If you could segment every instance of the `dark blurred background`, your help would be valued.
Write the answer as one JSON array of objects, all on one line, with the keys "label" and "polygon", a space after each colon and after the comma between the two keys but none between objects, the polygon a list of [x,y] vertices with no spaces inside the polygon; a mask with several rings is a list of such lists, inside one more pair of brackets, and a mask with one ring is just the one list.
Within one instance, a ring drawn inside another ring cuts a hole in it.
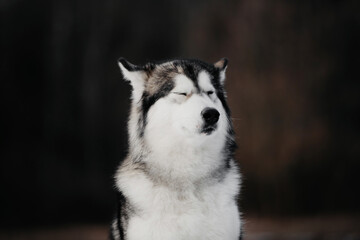
[{"label": "dark blurred background", "polygon": [[359,174],[360,166],[360,88],[359,73],[360,11],[358,1],[262,0],[222,1],[159,0],[153,1],[104,0],[100,1],[78,0],[0,0],[0,23],[1,135],[1,165],[0,230],[23,229],[76,224],[106,224],[110,222],[115,206],[113,175],[117,165],[125,155],[127,146],[126,124],[129,107],[130,88],[121,78],[116,59],[121,56],[136,64],[141,64],[147,61],[181,57],[201,59],[208,62],[214,62],[225,56],[229,59],[226,85],[239,145],[237,156],[244,178],[241,206],[245,216],[275,218],[325,216],[360,216]]}]

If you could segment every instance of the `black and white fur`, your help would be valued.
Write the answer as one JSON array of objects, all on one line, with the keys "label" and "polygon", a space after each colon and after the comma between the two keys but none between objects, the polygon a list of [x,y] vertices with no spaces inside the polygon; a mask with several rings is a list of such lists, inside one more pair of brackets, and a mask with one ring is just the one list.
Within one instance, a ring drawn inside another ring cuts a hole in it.
[{"label": "black and white fur", "polygon": [[237,200],[240,188],[240,174],[233,158],[235,148],[234,133],[224,89],[225,73],[228,61],[224,58],[213,65],[196,60],[175,60],[158,63],[150,63],[143,66],[135,66],[124,59],[119,59],[119,65],[124,79],[130,82],[133,89],[131,110],[128,127],[129,137],[129,152],[118,168],[115,176],[119,207],[111,228],[111,239],[120,240],[237,240],[241,238],[241,223]]}]

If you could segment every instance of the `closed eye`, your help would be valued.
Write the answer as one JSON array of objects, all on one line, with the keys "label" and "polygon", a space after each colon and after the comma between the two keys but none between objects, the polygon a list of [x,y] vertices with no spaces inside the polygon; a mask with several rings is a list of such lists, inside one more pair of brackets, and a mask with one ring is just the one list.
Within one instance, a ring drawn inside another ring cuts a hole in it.
[{"label": "closed eye", "polygon": [[187,96],[187,93],[183,92],[172,92],[177,95]]}]

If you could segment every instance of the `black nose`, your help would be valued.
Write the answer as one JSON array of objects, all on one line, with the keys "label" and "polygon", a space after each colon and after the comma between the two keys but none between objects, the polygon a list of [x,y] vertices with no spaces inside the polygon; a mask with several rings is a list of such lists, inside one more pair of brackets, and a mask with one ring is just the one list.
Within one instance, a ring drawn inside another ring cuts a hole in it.
[{"label": "black nose", "polygon": [[205,108],[201,113],[204,120],[207,125],[212,125],[216,123],[218,121],[220,113],[215,109],[213,108]]}]

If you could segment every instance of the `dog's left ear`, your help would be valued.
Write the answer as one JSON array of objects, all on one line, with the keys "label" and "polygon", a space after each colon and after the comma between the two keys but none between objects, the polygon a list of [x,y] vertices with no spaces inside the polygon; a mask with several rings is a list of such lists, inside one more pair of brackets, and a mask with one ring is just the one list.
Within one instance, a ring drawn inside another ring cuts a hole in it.
[{"label": "dog's left ear", "polygon": [[219,79],[221,84],[224,85],[225,79],[225,73],[227,68],[228,60],[227,58],[222,58],[222,59],[218,61],[215,64],[214,62],[215,69],[216,67],[219,71]]},{"label": "dog's left ear", "polygon": [[145,88],[145,82],[147,78],[147,73],[145,67],[135,65],[129,62],[125,59],[121,57],[118,61],[119,66],[124,79],[130,82],[131,85],[133,89],[132,96],[133,100],[137,102],[140,100],[142,95]]}]

